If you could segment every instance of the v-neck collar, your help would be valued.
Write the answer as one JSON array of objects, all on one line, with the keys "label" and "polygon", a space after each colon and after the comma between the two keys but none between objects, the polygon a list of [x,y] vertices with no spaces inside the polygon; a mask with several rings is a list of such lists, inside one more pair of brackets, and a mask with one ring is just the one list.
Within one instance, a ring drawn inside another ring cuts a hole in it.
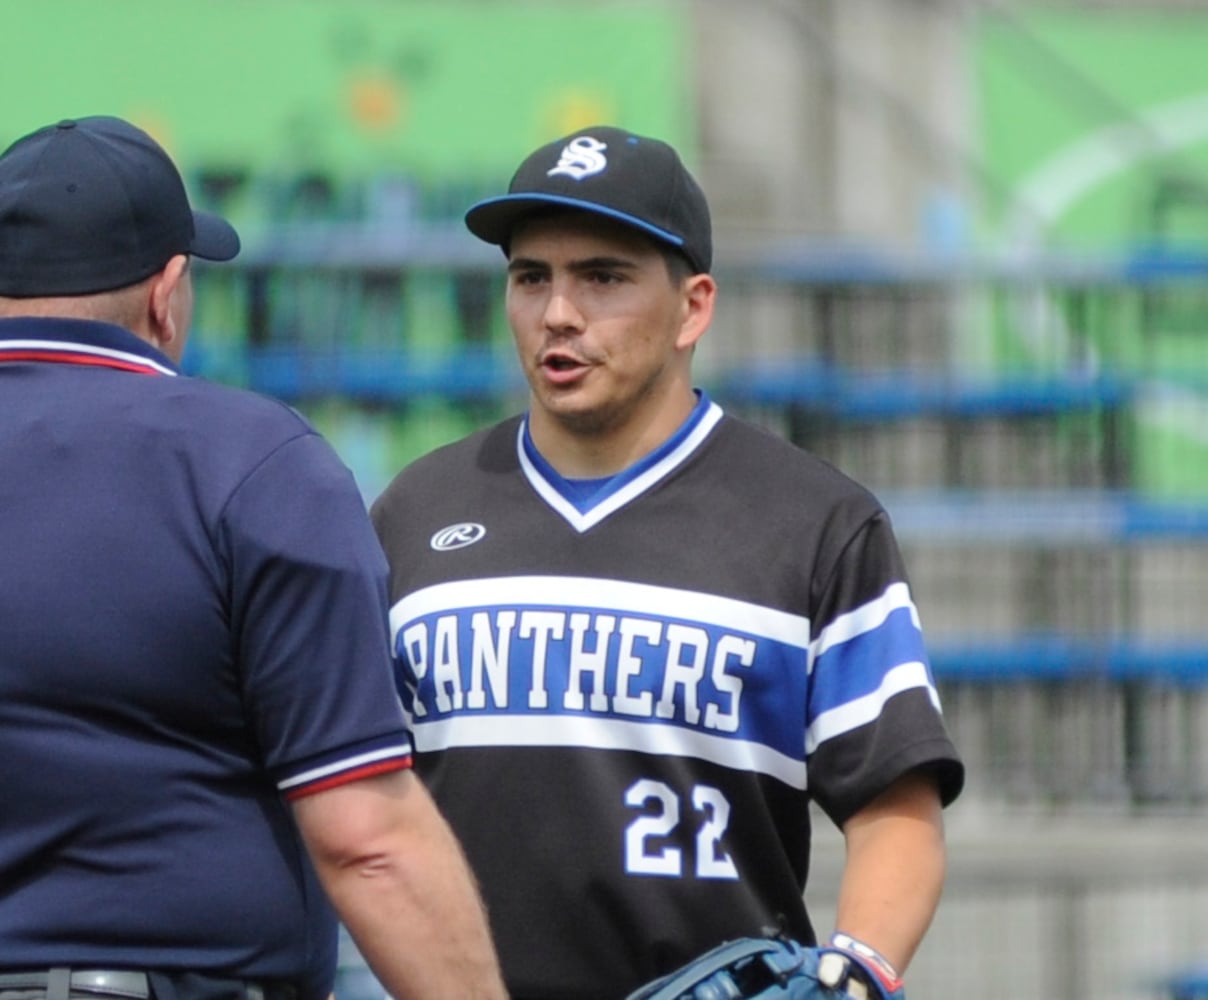
[{"label": "v-neck collar", "polygon": [[578,532],[584,532],[647,492],[678,468],[695,452],[723,416],[723,410],[700,391],[696,406],[676,432],[651,453],[615,475],[593,482],[593,488],[585,491],[579,484],[560,475],[539,452],[532,440],[527,415],[521,422],[517,436],[517,452],[523,474],[540,497]]}]

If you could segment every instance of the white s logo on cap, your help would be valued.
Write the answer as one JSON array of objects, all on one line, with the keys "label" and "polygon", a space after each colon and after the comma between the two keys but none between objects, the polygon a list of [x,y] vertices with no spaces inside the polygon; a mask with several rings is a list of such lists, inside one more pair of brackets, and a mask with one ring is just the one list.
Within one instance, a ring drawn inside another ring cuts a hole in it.
[{"label": "white s logo on cap", "polygon": [[571,141],[562,151],[558,164],[546,173],[548,177],[563,174],[579,180],[603,171],[608,163],[602,152],[608,148],[606,144],[589,136],[580,136]]}]

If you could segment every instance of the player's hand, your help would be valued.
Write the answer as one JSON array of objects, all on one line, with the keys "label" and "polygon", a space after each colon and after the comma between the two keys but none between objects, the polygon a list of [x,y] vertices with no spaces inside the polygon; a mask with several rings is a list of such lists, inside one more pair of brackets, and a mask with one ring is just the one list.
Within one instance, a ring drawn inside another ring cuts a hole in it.
[{"label": "player's hand", "polygon": [[835,933],[828,944],[818,949],[817,979],[820,984],[851,1000],[905,1000],[904,984],[890,963],[872,948],[842,933]]}]

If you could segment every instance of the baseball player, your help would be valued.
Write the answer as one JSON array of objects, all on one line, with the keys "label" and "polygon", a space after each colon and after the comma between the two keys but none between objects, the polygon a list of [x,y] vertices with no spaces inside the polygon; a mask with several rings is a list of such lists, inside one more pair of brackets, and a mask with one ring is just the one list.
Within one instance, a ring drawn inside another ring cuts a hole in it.
[{"label": "baseball player", "polygon": [[872,495],[820,460],[730,415],[692,385],[691,354],[711,323],[716,295],[707,200],[671,146],[615,128],[597,126],[544,145],[522,162],[505,194],[472,206],[465,219],[472,234],[503,249],[507,259],[507,315],[531,393],[529,411],[415,461],[377,499],[370,513],[391,564],[391,631],[421,772],[464,844],[490,910],[506,982],[515,1000],[614,1000],[722,942],[775,928],[812,948],[818,940],[802,900],[809,864],[811,799],[843,830],[849,855],[824,968],[828,986],[891,996],[937,905],[946,861],[940,811],[962,788],[963,768],[944,728],[916,612],[887,516]]},{"label": "baseball player", "polygon": [[352,477],[310,425],[281,403],[180,375],[180,362],[192,312],[191,256],[227,261],[239,251],[239,238],[225,219],[192,210],[174,163],[147,134],[119,118],[89,117],[48,126],[17,141],[0,158],[0,802],[0,998],[120,997],[134,1000],[322,1000],[334,982],[337,911],[395,998],[503,997],[503,990],[479,898],[455,841],[410,767],[412,747],[393,684],[386,612],[386,567]]}]

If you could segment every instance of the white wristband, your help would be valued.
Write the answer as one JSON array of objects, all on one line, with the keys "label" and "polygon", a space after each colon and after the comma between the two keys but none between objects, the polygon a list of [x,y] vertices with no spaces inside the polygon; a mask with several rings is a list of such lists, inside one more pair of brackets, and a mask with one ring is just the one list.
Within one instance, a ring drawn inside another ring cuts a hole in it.
[{"label": "white wristband", "polygon": [[893,965],[883,956],[872,947],[844,933],[836,931],[831,937],[830,942],[831,946],[857,956],[865,962],[878,977],[890,993],[902,987],[902,981]]}]

